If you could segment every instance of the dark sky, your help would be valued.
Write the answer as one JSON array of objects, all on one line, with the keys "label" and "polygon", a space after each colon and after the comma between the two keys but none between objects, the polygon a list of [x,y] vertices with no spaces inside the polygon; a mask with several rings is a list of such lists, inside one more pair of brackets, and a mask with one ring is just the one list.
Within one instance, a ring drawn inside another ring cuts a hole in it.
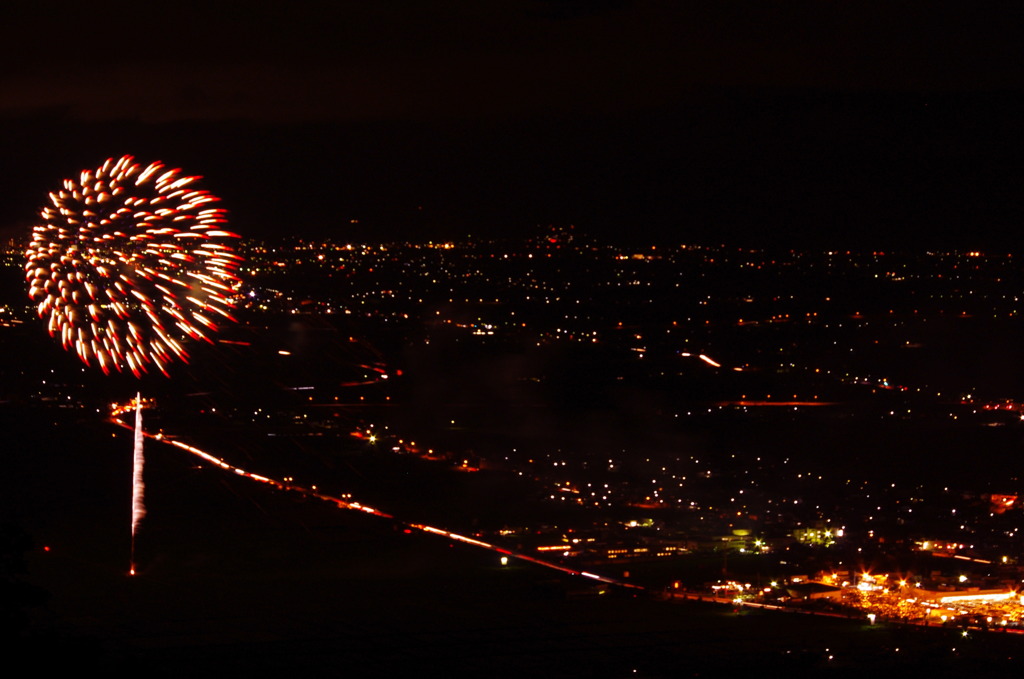
[{"label": "dark sky", "polygon": [[81,3],[74,8],[26,3],[0,24],[0,176],[6,188],[0,210],[0,235],[26,231],[46,193],[64,177],[123,153],[166,162],[206,177],[206,187],[221,196],[242,234],[304,233],[358,240],[523,235],[541,224],[569,224],[604,239],[794,246],[1021,248],[1024,71],[1020,45],[1024,15],[1019,3],[985,3],[983,8],[928,2],[752,1],[678,2],[541,0],[291,3],[262,8],[253,3]]}]

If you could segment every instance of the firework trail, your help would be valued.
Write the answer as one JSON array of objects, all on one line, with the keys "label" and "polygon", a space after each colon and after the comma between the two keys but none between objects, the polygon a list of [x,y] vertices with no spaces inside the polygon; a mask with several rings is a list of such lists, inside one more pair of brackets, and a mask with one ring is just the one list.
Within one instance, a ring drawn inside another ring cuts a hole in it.
[{"label": "firework trail", "polygon": [[143,466],[144,462],[143,450],[144,434],[142,426],[142,405],[141,392],[136,396],[135,409],[133,475],[132,512],[131,537],[130,575],[135,575],[135,540],[139,523],[146,513],[144,502]]},{"label": "firework trail", "polygon": [[166,365],[175,358],[188,361],[182,342],[187,338],[208,340],[221,318],[234,320],[230,312],[239,281],[235,273],[241,261],[229,243],[239,236],[226,230],[225,210],[213,206],[218,198],[194,186],[200,177],[183,175],[157,161],[144,167],[127,156],[108,160],[96,170],[83,170],[77,182],[66,178],[60,191],[49,193],[50,204],[41,210],[42,223],[35,226],[25,268],[30,298],[38,304],[39,317],[47,317],[50,336],[60,335],[64,349],[73,349],[85,364],[96,364],[105,372],[127,368],[137,377],[151,364],[167,375]]}]

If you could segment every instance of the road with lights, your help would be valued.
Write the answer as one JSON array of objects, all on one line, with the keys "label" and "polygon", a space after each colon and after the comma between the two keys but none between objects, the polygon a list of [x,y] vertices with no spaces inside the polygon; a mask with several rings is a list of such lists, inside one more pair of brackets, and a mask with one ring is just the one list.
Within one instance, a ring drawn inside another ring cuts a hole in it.
[{"label": "road with lights", "polygon": [[[275,479],[245,470],[194,446],[165,437],[162,433],[141,432],[144,437],[174,447],[191,454],[210,464],[223,470],[279,489],[296,493],[330,503],[340,509],[357,511],[393,521],[408,532],[415,530],[494,552],[504,557],[528,562],[574,576],[635,590],[646,591],[644,587],[601,575],[575,569],[520,553],[474,538],[429,525],[402,520],[388,513],[346,497],[337,497],[320,492],[315,486],[306,487],[289,481]],[[114,404],[111,413],[111,421],[118,426],[133,431],[135,426],[125,418],[135,411],[135,400],[124,404]]]}]

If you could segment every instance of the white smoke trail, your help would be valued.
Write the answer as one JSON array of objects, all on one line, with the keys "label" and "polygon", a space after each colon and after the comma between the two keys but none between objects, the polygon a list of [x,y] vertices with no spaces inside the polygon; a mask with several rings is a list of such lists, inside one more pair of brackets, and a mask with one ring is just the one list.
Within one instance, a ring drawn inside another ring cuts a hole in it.
[{"label": "white smoke trail", "polygon": [[143,496],[144,487],[143,478],[143,466],[144,462],[143,449],[144,436],[142,426],[142,407],[141,396],[139,392],[136,399],[136,413],[134,435],[133,477],[131,540],[131,560],[130,575],[135,575],[135,539],[139,523],[146,513]]}]

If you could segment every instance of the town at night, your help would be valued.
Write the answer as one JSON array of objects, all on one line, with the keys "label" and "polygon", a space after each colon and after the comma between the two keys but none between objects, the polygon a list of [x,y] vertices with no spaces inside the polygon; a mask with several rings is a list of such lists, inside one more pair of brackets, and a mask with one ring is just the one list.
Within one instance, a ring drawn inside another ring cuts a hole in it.
[{"label": "town at night", "polygon": [[613,0],[296,2],[100,3],[22,5],[0,25],[0,470],[0,634],[13,671],[116,677],[390,676],[641,678],[767,676],[977,677],[1019,671],[1024,657],[1024,230],[1024,71],[1019,67],[1023,14],[1013,2],[961,9],[932,3]]},{"label": "town at night", "polygon": [[[22,247],[5,253],[4,402],[7,424],[47,465],[11,479],[6,503],[32,541],[25,560],[52,602],[22,609],[35,634],[91,634],[99,664],[139,657],[173,674],[179,668],[152,645],[183,646],[225,669],[284,645],[313,644],[318,658],[341,656],[325,629],[309,638],[262,607],[246,615],[252,629],[224,648],[223,630],[202,643],[180,639],[176,624],[212,625],[244,598],[296,594],[295,614],[315,619],[308,589],[338,579],[337,587],[385,588],[359,597],[368,625],[385,634],[429,635],[442,620],[394,623],[384,610],[456,605],[456,630],[426,648],[420,638],[395,662],[452,661],[468,652],[480,668],[495,672],[457,622],[490,614],[453,597],[492,597],[517,611],[496,633],[509,636],[508,672],[542,664],[541,637],[519,617],[598,609],[596,630],[565,620],[559,632],[587,638],[569,676],[637,671],[660,677],[677,661],[712,673],[764,661],[803,672],[890,671],[914,662],[958,668],[1013,659],[1024,612],[1017,457],[1024,421],[1016,383],[1022,300],[1014,256],[976,252],[780,252],[701,245],[622,247],[603,244],[574,227],[544,226],[524,240],[362,244],[296,239],[239,242],[242,285],[234,292],[237,320],[160,375],[104,375],[40,336],[35,305],[21,298]],[[140,523],[136,577],[125,581],[130,445],[135,389],[143,393],[149,515]],[[667,638],[679,623],[712,616],[715,639],[803,624],[808,614],[824,626],[756,644],[739,655]],[[620,616],[639,616],[654,626],[653,638],[594,649],[592,635],[615,634]],[[100,615],[82,588],[112,597],[117,614]],[[154,629],[145,608],[152,603],[177,615]],[[66,473],[94,479],[68,491]],[[135,632],[121,618],[145,620]]]}]

